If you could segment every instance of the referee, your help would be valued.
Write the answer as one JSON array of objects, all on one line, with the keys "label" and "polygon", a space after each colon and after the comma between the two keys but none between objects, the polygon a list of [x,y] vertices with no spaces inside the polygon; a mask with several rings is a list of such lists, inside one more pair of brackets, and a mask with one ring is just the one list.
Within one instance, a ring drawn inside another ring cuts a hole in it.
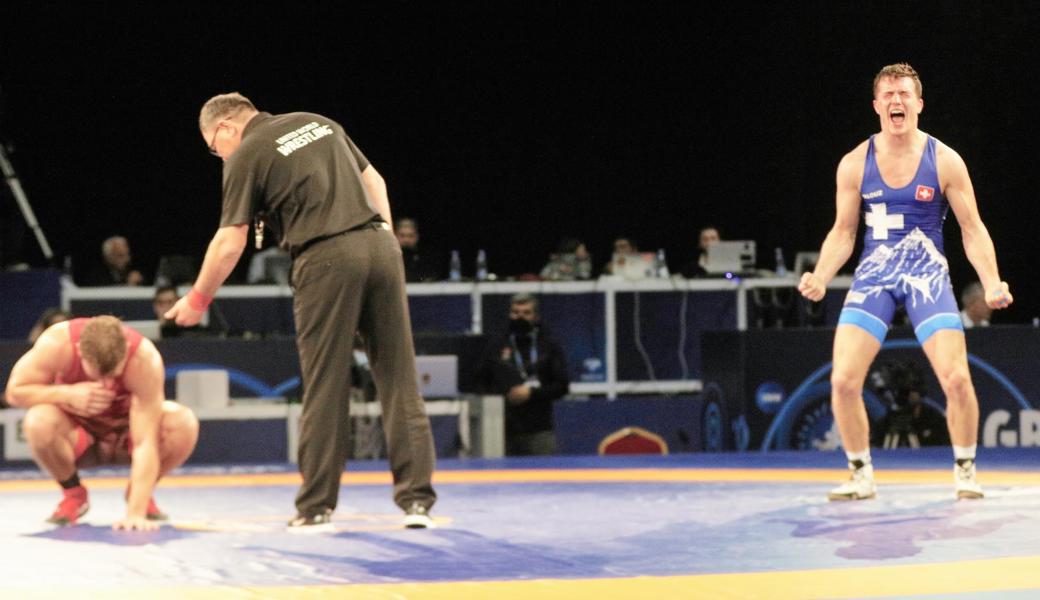
[{"label": "referee", "polygon": [[366,343],[381,406],[394,485],[394,502],[405,511],[405,526],[416,528],[432,526],[428,511],[437,498],[431,484],[435,453],[429,421],[417,387],[413,342],[406,298],[401,249],[388,224],[392,222],[385,182],[337,122],[316,114],[299,112],[275,115],[260,111],[240,93],[216,95],[203,105],[198,123],[209,152],[224,159],[222,217],[192,290],[165,315],[183,327],[198,323],[217,290],[238,263],[252,226],[258,248],[267,230],[293,258],[294,313],[303,385],[303,400],[298,461],[303,481],[296,498],[297,517],[288,523],[291,531],[332,531],[331,514],[337,504],[341,475],[348,455],[349,375],[355,331],[360,331]]}]

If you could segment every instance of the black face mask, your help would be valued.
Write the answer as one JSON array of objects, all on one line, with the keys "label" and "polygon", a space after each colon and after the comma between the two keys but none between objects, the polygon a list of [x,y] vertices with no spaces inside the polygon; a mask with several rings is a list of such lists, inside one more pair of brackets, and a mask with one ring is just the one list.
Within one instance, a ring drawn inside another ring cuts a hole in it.
[{"label": "black face mask", "polygon": [[534,328],[533,324],[528,320],[521,318],[512,318],[509,323],[509,330],[512,334],[521,335],[529,335]]}]

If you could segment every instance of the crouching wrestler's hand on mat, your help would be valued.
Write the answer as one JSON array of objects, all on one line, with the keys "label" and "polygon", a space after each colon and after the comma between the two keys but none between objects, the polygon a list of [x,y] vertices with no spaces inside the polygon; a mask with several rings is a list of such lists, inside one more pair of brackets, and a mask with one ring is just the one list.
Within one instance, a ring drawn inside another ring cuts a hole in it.
[{"label": "crouching wrestler's hand on mat", "polygon": [[154,531],[158,530],[161,524],[160,522],[148,519],[143,516],[128,517],[115,521],[112,526],[113,530],[138,531]]}]

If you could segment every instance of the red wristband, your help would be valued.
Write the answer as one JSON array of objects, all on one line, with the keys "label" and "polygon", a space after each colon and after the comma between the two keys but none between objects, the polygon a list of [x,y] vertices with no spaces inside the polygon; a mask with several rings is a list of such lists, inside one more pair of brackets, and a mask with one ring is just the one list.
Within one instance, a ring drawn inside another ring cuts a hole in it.
[{"label": "red wristband", "polygon": [[193,287],[186,296],[188,305],[194,310],[200,312],[205,311],[213,300],[213,296],[208,296],[199,292]]}]

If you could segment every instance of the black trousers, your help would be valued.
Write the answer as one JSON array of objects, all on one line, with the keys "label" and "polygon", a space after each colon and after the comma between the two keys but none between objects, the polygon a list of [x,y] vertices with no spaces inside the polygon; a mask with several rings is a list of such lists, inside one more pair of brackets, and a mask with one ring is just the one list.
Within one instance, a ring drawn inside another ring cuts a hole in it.
[{"label": "black trousers", "polygon": [[376,224],[322,241],[307,248],[293,261],[294,311],[303,387],[303,399],[298,460],[303,482],[295,500],[298,513],[308,515],[336,508],[342,474],[349,452],[349,414],[350,370],[355,332],[360,331],[365,341],[378,397],[381,404],[396,504],[404,509],[415,501],[428,508],[437,500],[431,482],[436,455],[429,421],[417,386],[413,340],[406,296],[401,250],[396,239],[385,224]]}]

